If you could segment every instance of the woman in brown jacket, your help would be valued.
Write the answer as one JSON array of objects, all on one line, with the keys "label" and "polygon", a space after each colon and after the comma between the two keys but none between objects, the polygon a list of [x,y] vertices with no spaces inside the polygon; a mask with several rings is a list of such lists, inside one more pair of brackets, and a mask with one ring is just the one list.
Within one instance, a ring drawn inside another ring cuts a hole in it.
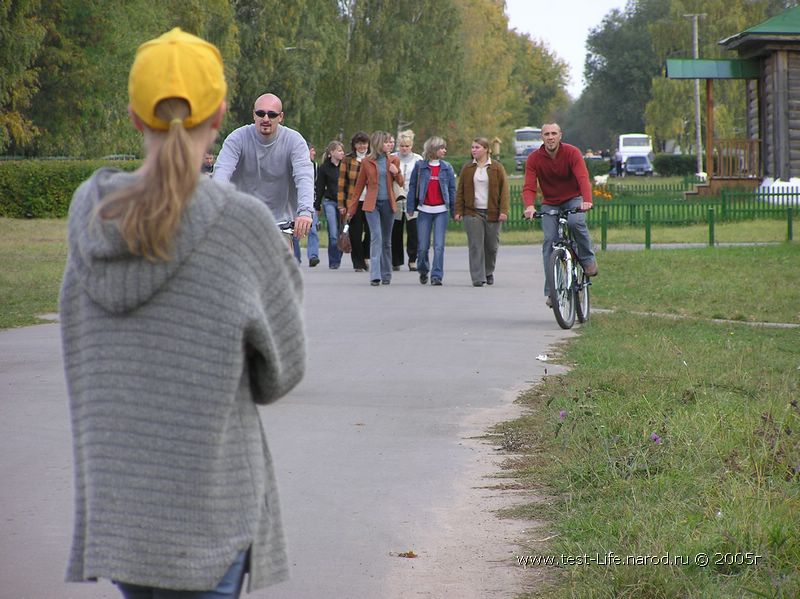
[{"label": "woman in brown jacket", "polygon": [[504,167],[498,162],[493,162],[490,157],[489,142],[486,138],[478,137],[473,140],[471,147],[472,161],[464,165],[458,180],[455,208],[455,220],[459,221],[463,220],[468,242],[470,274],[474,286],[492,285],[494,281],[494,272],[498,248],[501,223],[507,220],[510,206],[508,179]]},{"label": "woman in brown jacket", "polygon": [[370,138],[370,152],[362,161],[355,186],[350,193],[347,206],[348,220],[356,213],[362,191],[367,190],[361,207],[364,212],[370,231],[370,256],[369,265],[371,286],[390,285],[392,273],[391,240],[396,202],[393,187],[395,180],[402,188],[404,180],[399,167],[399,158],[389,155],[394,145],[391,135],[384,131],[375,131]]}]

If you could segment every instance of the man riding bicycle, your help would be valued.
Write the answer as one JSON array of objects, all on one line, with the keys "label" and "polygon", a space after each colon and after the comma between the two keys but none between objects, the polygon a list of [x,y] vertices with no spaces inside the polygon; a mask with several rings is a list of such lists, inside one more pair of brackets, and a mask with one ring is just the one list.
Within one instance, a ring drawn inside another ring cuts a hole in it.
[{"label": "man riding bicycle", "polygon": [[[522,196],[525,207],[523,217],[530,220],[536,213],[535,203],[537,191],[537,179],[543,195],[542,210],[546,212],[548,208],[568,210],[579,209],[585,212],[592,208],[592,190],[588,172],[581,152],[577,147],[561,142],[563,132],[557,123],[542,125],[543,145],[537,150],[530,153],[526,161],[524,182]],[[596,275],[598,270],[584,213],[569,214],[568,223],[577,245],[577,251],[580,262],[586,274],[591,277]],[[542,249],[545,270],[547,269],[552,251],[552,245],[558,234],[557,218],[542,218],[544,238]],[[549,291],[545,276],[545,288],[546,304],[550,306]]]}]

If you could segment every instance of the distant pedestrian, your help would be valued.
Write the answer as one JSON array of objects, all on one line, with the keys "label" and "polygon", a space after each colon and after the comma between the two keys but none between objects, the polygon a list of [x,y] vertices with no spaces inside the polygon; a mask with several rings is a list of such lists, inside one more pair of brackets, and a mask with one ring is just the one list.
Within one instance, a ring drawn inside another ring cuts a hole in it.
[{"label": "distant pedestrian", "polygon": [[[369,150],[369,137],[366,132],[358,131],[351,139],[350,145],[351,150],[339,164],[338,199],[339,206],[346,206],[352,189],[356,183],[363,159]],[[368,267],[370,240],[370,231],[362,207],[363,200],[367,196],[364,188],[355,212],[349,219],[349,234],[352,248],[351,257],[353,267],[356,272],[364,272]]]},{"label": "distant pedestrian", "polygon": [[75,518],[67,581],[113,580],[125,598],[236,599],[247,572],[251,591],[286,579],[288,569],[272,462],[257,407],[279,399],[301,380],[305,366],[305,342],[300,304],[303,281],[269,209],[258,199],[200,175],[203,153],[215,139],[224,115],[226,87],[221,57],[216,47],[177,28],[138,47],[129,78],[129,112],[135,127],[143,133],[147,156],[134,173],[100,168],[73,194],[68,225],[69,252],[61,291],[60,316],[64,363],[74,449]]},{"label": "distant pedestrian", "polygon": [[341,263],[342,253],[338,248],[337,242],[342,220],[346,210],[344,205],[339,205],[337,200],[338,195],[339,166],[344,158],[344,147],[340,141],[334,140],[329,143],[324,153],[322,163],[318,170],[315,186],[315,202],[321,202],[327,224],[328,240],[328,264],[330,269],[338,269]]},{"label": "distant pedestrian", "polygon": [[407,198],[411,172],[418,161],[423,159],[421,155],[413,152],[414,132],[409,129],[398,133],[398,151],[397,155],[400,161],[400,167],[404,182],[403,186],[396,190],[397,200],[397,207],[392,234],[392,262],[394,270],[398,270],[404,263],[404,254],[403,231],[406,230],[406,242],[405,249],[407,253],[409,271],[417,271],[416,264],[418,247],[416,211],[409,216],[406,212]]},{"label": "distant pedestrian", "polygon": [[213,152],[207,151],[204,155],[203,163],[201,168],[201,172],[209,176],[212,176],[215,160],[215,156]]},{"label": "distant pedestrian", "polygon": [[499,244],[501,224],[507,220],[510,208],[509,185],[505,169],[500,162],[491,161],[488,138],[479,137],[472,140],[471,153],[473,160],[464,165],[458,180],[455,208],[455,220],[459,221],[463,219],[465,231],[467,235],[470,273],[473,286],[494,285],[494,273]]},{"label": "distant pedestrian", "polygon": [[[356,184],[350,192],[347,208],[347,216],[351,218],[359,207],[364,213],[369,225],[371,238],[369,263],[370,281],[373,286],[390,284],[392,276],[391,253],[391,236],[396,206],[393,184],[395,182],[402,186],[403,180],[399,167],[399,159],[389,154],[393,145],[390,133],[383,131],[375,131],[370,138],[370,152],[362,161]],[[358,201],[362,196],[362,190],[366,190],[363,201]]]},{"label": "distant pedestrian", "polygon": [[[321,209],[321,205],[315,194],[313,205],[314,209],[312,216],[312,225],[308,232],[306,244],[306,250],[308,262],[310,267],[316,267],[319,263],[319,214]],[[316,181],[318,168],[315,161],[316,155],[316,151],[313,145],[309,147],[309,156],[313,169],[315,185]],[[297,236],[292,238],[293,244],[293,251],[298,263],[302,263],[300,242]]]},{"label": "distant pedestrian", "polygon": [[[417,266],[420,284],[427,284],[429,273],[432,286],[441,286],[443,279],[445,240],[449,217],[454,214],[454,208],[456,192],[456,183],[454,169],[444,158],[447,152],[446,143],[441,137],[433,136],[424,143],[424,159],[416,163],[412,172],[407,201],[407,216],[418,210],[417,224],[418,244]],[[431,242],[431,235],[433,235],[433,260],[430,264],[428,252]]]}]

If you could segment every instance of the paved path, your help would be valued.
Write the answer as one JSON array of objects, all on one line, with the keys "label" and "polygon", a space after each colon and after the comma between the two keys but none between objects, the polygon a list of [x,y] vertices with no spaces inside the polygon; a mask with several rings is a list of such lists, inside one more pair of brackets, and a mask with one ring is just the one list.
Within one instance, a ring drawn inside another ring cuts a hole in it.
[{"label": "paved path", "polygon": [[[391,286],[369,287],[367,275],[347,269],[329,271],[325,257],[313,271],[305,266],[307,330],[310,346],[308,376],[289,397],[261,410],[276,465],[293,570],[291,581],[248,596],[258,599],[456,597],[460,599],[514,596],[520,587],[521,570],[513,564],[514,544],[523,523],[497,520],[489,511],[505,501],[486,477],[497,470],[497,451],[473,438],[489,426],[517,414],[512,402],[518,391],[533,384],[551,366],[535,358],[572,333],[561,331],[541,298],[542,274],[538,246],[501,247],[495,287],[473,288],[469,280],[465,248],[446,248],[446,283],[441,288],[421,287],[414,272],[396,272]],[[0,332],[0,599],[81,599],[118,598],[109,582],[81,585],[62,583],[72,526],[71,443],[56,323]],[[396,554],[412,550],[421,557],[406,560]]]}]

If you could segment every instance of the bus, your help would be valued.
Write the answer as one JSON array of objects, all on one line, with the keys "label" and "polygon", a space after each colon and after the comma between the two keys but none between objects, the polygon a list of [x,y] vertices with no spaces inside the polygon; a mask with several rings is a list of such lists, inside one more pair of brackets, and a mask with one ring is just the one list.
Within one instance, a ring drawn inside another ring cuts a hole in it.
[{"label": "bus", "polygon": [[519,157],[524,156],[537,149],[543,144],[540,128],[530,127],[523,127],[514,130],[514,146],[515,156]]},{"label": "bus", "polygon": [[648,135],[639,133],[619,134],[618,148],[621,154],[623,163],[625,163],[630,156],[647,156],[650,160],[653,155],[652,138]]}]

